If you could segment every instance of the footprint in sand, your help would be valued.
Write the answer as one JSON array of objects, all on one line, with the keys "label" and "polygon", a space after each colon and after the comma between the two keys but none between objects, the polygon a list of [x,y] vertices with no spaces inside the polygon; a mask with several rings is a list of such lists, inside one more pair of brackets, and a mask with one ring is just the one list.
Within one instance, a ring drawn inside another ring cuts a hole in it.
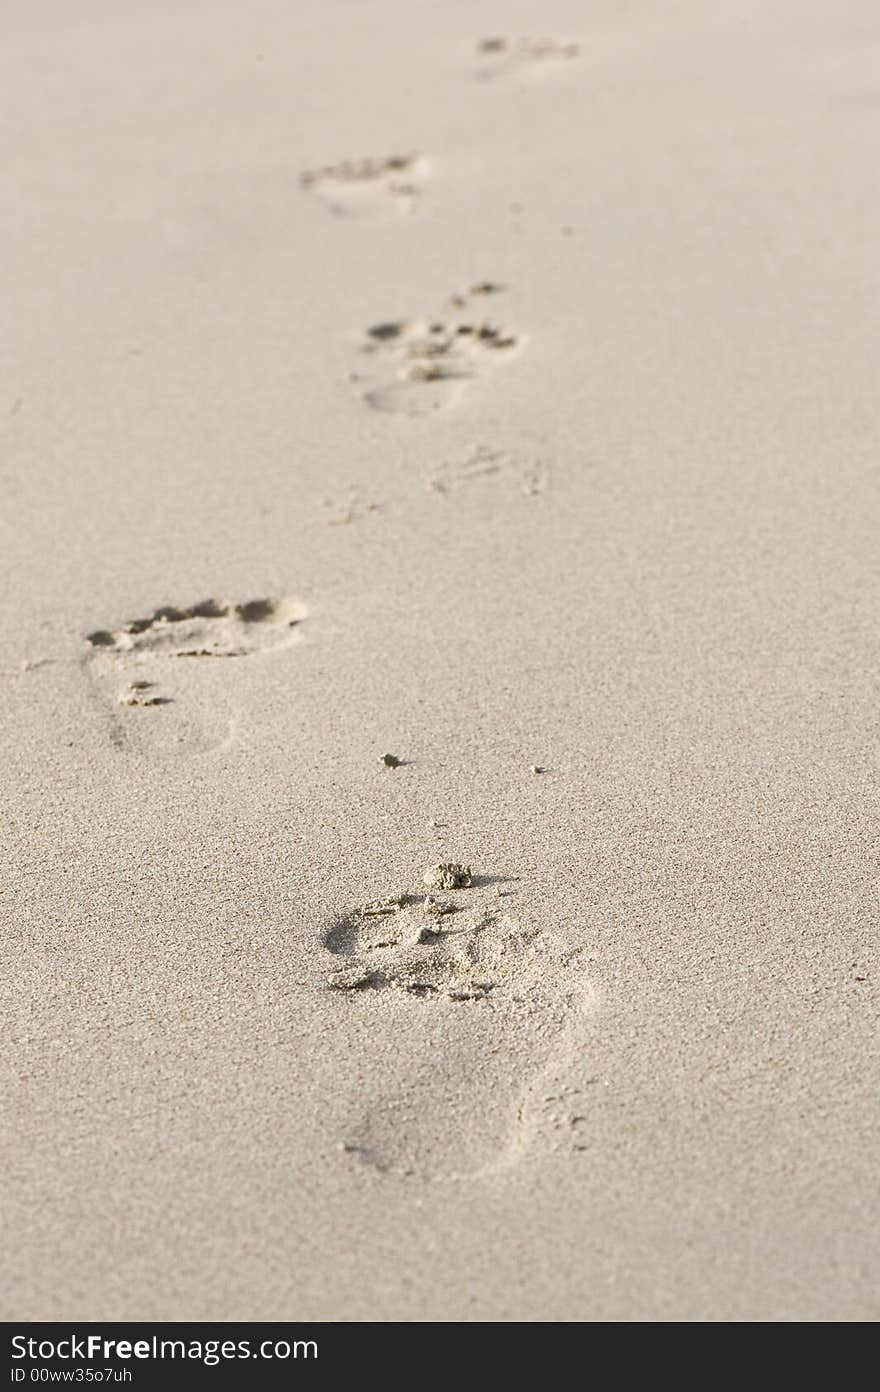
[{"label": "footprint in sand", "polygon": [[327,979],[342,1008],[356,1012],[360,1038],[377,1037],[376,1049],[397,1059],[397,1082],[393,1093],[370,1092],[371,1071],[357,1050],[358,1101],[340,1149],[380,1172],[439,1180],[493,1173],[514,1165],[534,1143],[577,1150],[572,1098],[577,1091],[561,1082],[577,1049],[581,1014],[594,1006],[594,992],[574,953],[551,931],[521,927],[492,891],[478,889],[444,895],[439,902],[408,893],[354,911],[332,924],[322,939],[332,966]]},{"label": "footprint in sand", "polygon": [[488,282],[451,297],[443,313],[433,318],[383,321],[368,329],[360,344],[361,366],[350,377],[361,399],[372,409],[389,413],[417,416],[430,415],[458,401],[468,384],[493,366],[512,357],[523,344],[523,336],[497,324],[465,312],[473,296],[497,293],[502,288]]},{"label": "footprint in sand", "polygon": [[543,78],[555,69],[578,57],[580,50],[577,43],[544,38],[521,38],[491,37],[480,41],[477,46],[478,67],[477,76],[479,80],[491,80],[501,78]]},{"label": "footprint in sand", "polygon": [[222,743],[230,736],[233,714],[227,702],[234,683],[229,674],[218,689],[216,661],[257,655],[289,646],[299,640],[296,630],[305,615],[304,606],[290,599],[266,598],[237,603],[209,599],[186,608],[165,605],[146,618],[133,620],[114,630],[98,630],[88,634],[84,665],[109,715],[112,743],[146,753],[178,757],[182,753],[201,753]]},{"label": "footprint in sand", "polygon": [[453,494],[470,485],[486,482],[503,482],[509,486],[512,482],[524,498],[537,498],[548,490],[551,470],[541,462],[522,464],[507,450],[481,445],[471,449],[462,459],[446,461],[434,466],[425,479],[426,490],[433,495],[443,497]]},{"label": "footprint in sand", "polygon": [[303,188],[318,195],[333,214],[341,216],[377,216],[412,213],[419,201],[427,171],[427,160],[416,154],[410,153],[382,158],[367,158],[349,161],[306,172],[300,177]]}]

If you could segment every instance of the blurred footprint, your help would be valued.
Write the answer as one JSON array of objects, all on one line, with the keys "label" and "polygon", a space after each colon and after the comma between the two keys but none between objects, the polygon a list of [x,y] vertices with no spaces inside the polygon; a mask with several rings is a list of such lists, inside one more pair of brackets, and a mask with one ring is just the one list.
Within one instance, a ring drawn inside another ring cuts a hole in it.
[{"label": "blurred footprint", "polygon": [[569,61],[578,57],[580,50],[577,43],[544,38],[516,38],[492,37],[481,40],[477,47],[478,62],[477,73],[478,80],[491,80],[501,78],[543,78]]},{"label": "blurred footprint", "polygon": [[412,416],[430,415],[459,401],[467,385],[501,361],[513,355],[523,345],[523,336],[495,323],[461,313],[473,295],[493,293],[500,289],[488,282],[452,297],[442,317],[383,321],[369,328],[360,343],[361,365],[350,377],[361,399],[374,410]]},{"label": "blurred footprint", "polygon": [[300,178],[305,189],[316,194],[335,215],[372,217],[412,212],[421,196],[423,183],[427,172],[427,161],[415,153],[380,158],[367,158],[348,161],[306,172]]}]

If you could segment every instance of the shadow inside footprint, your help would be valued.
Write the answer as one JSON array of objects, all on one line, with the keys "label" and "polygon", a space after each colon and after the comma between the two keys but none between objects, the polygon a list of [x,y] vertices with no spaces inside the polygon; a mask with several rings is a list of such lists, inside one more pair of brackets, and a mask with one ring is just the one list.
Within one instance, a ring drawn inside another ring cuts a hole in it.
[{"label": "shadow inside footprint", "polygon": [[323,945],[331,954],[347,956],[351,955],[356,951],[358,938],[356,921],[354,917],[346,916],[335,921],[324,934],[322,938]]}]

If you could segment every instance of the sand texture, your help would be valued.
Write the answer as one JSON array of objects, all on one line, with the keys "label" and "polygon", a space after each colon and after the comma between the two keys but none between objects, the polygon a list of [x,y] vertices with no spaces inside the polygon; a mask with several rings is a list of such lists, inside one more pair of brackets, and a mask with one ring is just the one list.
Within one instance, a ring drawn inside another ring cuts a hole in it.
[{"label": "sand texture", "polygon": [[0,419],[3,1121],[4,1318],[634,1321],[866,1321],[878,1318],[878,673],[880,669],[880,403],[877,368],[880,104],[880,13],[870,0],[668,0],[252,0],[41,0],[6,7],[0,73],[5,98]]}]

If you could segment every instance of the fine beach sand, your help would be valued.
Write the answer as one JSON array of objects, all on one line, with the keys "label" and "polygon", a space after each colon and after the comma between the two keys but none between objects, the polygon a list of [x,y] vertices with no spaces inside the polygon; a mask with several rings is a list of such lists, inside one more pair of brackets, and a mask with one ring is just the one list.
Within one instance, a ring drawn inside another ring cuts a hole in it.
[{"label": "fine beach sand", "polygon": [[[4,994],[4,1318],[13,1319],[634,1320],[874,1320],[879,1314],[877,963],[878,513],[877,279],[880,17],[870,0],[546,0],[38,1],[6,7],[0,71],[6,97],[0,508],[3,842],[0,876]],[[423,872],[446,861],[471,867],[470,888],[427,889]],[[455,911],[425,913],[426,893]]]}]

